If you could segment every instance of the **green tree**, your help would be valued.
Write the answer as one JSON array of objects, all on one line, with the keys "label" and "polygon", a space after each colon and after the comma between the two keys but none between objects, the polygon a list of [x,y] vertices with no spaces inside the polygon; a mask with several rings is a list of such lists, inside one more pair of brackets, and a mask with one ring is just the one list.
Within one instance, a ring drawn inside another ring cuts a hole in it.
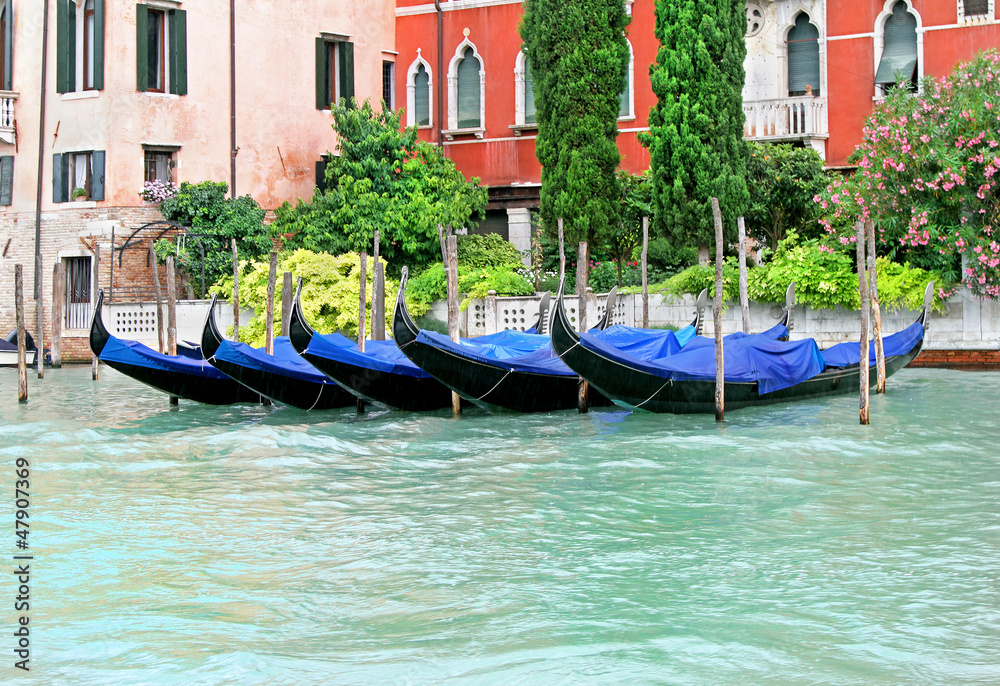
[{"label": "green tree", "polygon": [[159,241],[156,247],[159,255],[176,254],[179,266],[186,271],[190,278],[200,280],[201,254],[198,245],[199,240],[205,252],[204,258],[206,286],[232,272],[231,240],[235,238],[238,244],[241,258],[256,259],[270,252],[273,246],[269,230],[263,223],[265,212],[249,195],[227,199],[228,185],[224,182],[205,181],[198,183],[182,182],[176,194],[163,200],[158,207],[165,218],[190,227],[191,232],[197,236],[197,240],[185,240],[178,246],[166,241]]},{"label": "green tree", "polygon": [[658,101],[649,114],[650,131],[639,139],[650,150],[655,228],[676,243],[699,246],[703,254],[714,241],[714,227],[710,198],[719,198],[727,241],[735,238],[736,218],[745,212],[749,199],[746,183],[746,145],[743,139],[742,89],[744,84],[745,30],[745,3],[741,0],[656,0],[655,34],[661,43],[655,64],[650,67],[651,84]]},{"label": "green tree", "polygon": [[617,286],[624,286],[623,273],[623,266],[632,259],[637,248],[641,249],[642,241],[642,218],[651,216],[651,184],[648,174],[631,174],[620,169],[617,174],[621,190],[621,208],[620,219],[612,229],[608,238],[606,250],[615,263],[617,274]]},{"label": "green tree", "polygon": [[380,230],[380,250],[393,270],[403,265],[415,268],[440,258],[437,225],[465,226],[484,215],[487,193],[477,177],[467,181],[451,160],[444,157],[440,150],[418,139],[415,127],[400,129],[400,114],[390,111],[378,111],[366,100],[361,106],[341,104],[332,106],[333,126],[338,138],[338,155],[332,157],[326,171],[327,191],[315,193],[311,203],[300,202],[294,208],[287,202],[276,213],[275,230],[286,236],[286,246],[333,253],[370,250],[376,228]]},{"label": "green tree", "polygon": [[819,208],[815,202],[815,196],[825,190],[828,180],[823,168],[823,160],[813,148],[797,148],[787,144],[771,144],[751,142],[747,168],[748,187],[750,202],[746,214],[747,233],[762,244],[766,244],[774,252],[789,230],[795,230],[805,237],[817,237],[822,231],[817,222]]},{"label": "green tree", "polygon": [[555,228],[557,218],[563,218],[566,239],[570,245],[584,240],[601,244],[619,220],[621,193],[615,171],[620,161],[620,153],[616,145],[617,125],[630,51],[624,33],[629,20],[623,0],[524,0],[524,15],[520,28],[533,77],[538,129],[535,152],[542,167],[541,215],[550,232]]}]

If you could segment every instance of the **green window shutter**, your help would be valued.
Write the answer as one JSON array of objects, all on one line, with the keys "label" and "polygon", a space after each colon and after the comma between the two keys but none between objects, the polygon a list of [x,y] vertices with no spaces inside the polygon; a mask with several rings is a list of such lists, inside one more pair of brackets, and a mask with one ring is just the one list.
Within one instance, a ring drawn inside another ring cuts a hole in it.
[{"label": "green window shutter", "polygon": [[326,159],[321,157],[319,161],[316,162],[316,186],[319,192],[324,194],[327,189],[326,174],[326,169],[328,163]]},{"label": "green window shutter", "polygon": [[481,127],[480,64],[471,47],[465,50],[463,57],[458,66],[457,82],[458,128],[464,128]]},{"label": "green window shutter", "polygon": [[101,91],[104,87],[104,51],[105,29],[105,0],[95,0],[94,5],[94,29],[93,52],[93,88]]},{"label": "green window shutter", "polygon": [[136,7],[137,12],[136,17],[136,28],[137,80],[137,91],[148,91],[148,15],[146,6],[139,3]]},{"label": "green window shutter", "polygon": [[316,47],[316,109],[327,109],[331,106],[330,87],[330,67],[328,57],[329,53],[326,42],[323,38],[319,37],[315,39]]},{"label": "green window shutter", "polygon": [[56,67],[56,84],[57,92],[63,93],[75,91],[75,58],[76,52],[75,5],[73,0],[57,0],[56,7],[56,38],[57,44]]},{"label": "green window shutter", "polygon": [[13,176],[14,156],[2,156],[0,159],[0,206],[10,206],[12,203],[12,192]]},{"label": "green window shutter", "polygon": [[53,202],[58,203],[67,202],[69,198],[69,192],[68,157],[58,153],[53,155]]},{"label": "green window shutter", "polygon": [[3,72],[0,76],[2,80],[2,89],[10,91],[12,88],[13,23],[14,23],[12,0],[5,0],[3,7],[4,25],[5,34],[3,37],[4,46],[3,65]]},{"label": "green window shutter", "polygon": [[805,94],[807,85],[811,86],[813,94],[820,95],[819,30],[811,23],[807,14],[803,12],[799,14],[793,27],[788,36],[788,87],[789,95],[798,95]]},{"label": "green window shutter", "polygon": [[430,124],[430,105],[429,76],[423,64],[421,64],[414,78],[415,110],[414,115],[415,123],[419,126],[426,126]]},{"label": "green window shutter", "polygon": [[536,115],[533,76],[531,72],[529,60],[525,57],[524,64],[524,119],[525,123],[536,123],[537,120]]},{"label": "green window shutter", "polygon": [[186,10],[169,10],[169,50],[170,92],[179,95],[187,95],[186,24]]},{"label": "green window shutter", "polygon": [[626,75],[624,89],[620,96],[620,102],[619,117],[626,117],[630,115],[631,85],[627,73]]},{"label": "green window shutter", "polygon": [[893,8],[893,14],[887,19],[884,29],[884,45],[883,54],[876,75],[876,84],[894,84],[900,78],[912,81],[915,76],[917,64],[917,51],[916,18],[907,11],[906,3],[899,1]]},{"label": "green window shutter", "polygon": [[339,97],[345,99],[348,106],[351,106],[351,99],[355,96],[354,83],[354,54],[353,43],[345,41],[338,43],[339,56]]},{"label": "green window shutter", "polygon": [[92,200],[100,201],[105,199],[105,159],[106,155],[105,151],[94,151],[91,155],[91,182],[90,195]]}]

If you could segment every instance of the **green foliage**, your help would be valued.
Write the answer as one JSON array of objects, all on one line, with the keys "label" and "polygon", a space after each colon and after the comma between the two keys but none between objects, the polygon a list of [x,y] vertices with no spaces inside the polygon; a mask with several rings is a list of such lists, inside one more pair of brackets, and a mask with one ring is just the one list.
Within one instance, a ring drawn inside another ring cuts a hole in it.
[{"label": "green foliage", "polygon": [[[489,290],[495,290],[498,295],[530,295],[534,293],[533,285],[523,276],[508,267],[486,268],[474,268],[465,266],[459,263],[459,292],[468,295],[462,304],[463,310],[469,298],[485,298]],[[430,266],[407,284],[407,301],[417,303],[426,311],[433,302],[446,298],[447,294],[446,272],[442,264],[438,263]]]},{"label": "green foliage", "polygon": [[797,236],[793,233],[767,265],[750,270],[748,277],[748,294],[751,299],[766,302],[784,303],[785,291],[791,282],[795,282],[796,302],[820,309],[832,309],[838,305],[850,309],[858,309],[860,305],[858,293],[858,279],[853,260],[842,252],[823,250],[815,239],[796,245]]},{"label": "green foliage", "polygon": [[[700,294],[703,289],[708,288],[710,297],[714,297],[715,291],[715,266],[707,265],[694,265],[658,284],[650,286],[650,292],[668,295]],[[723,300],[730,300],[737,298],[739,293],[738,276],[738,267],[731,258],[723,265]]]},{"label": "green foliage", "polygon": [[471,268],[505,268],[516,270],[522,267],[520,253],[514,245],[497,234],[483,234],[461,235],[457,236],[457,253],[459,265]]},{"label": "green foliage", "polygon": [[743,0],[655,0],[655,34],[661,44],[650,72],[651,86],[658,99],[649,116],[650,132],[640,135],[640,140],[650,151],[653,190],[654,222],[657,232],[679,245],[714,245],[715,235],[710,199],[715,196],[720,202],[727,243],[734,240],[737,217],[744,214],[749,201],[746,180],[747,147],[743,137],[742,89],[745,81],[744,69],[746,20]]},{"label": "green foliage", "polygon": [[450,159],[445,158],[439,149],[417,139],[416,127],[400,129],[400,115],[394,112],[377,110],[367,100],[361,105],[340,103],[332,106],[339,155],[332,156],[326,171],[327,191],[315,193],[311,203],[300,202],[294,207],[287,203],[276,211],[275,231],[287,236],[286,245],[319,251],[334,252],[371,250],[375,229],[380,230],[380,252],[395,271],[403,265],[419,268],[437,259],[440,253],[437,225],[463,227],[484,214],[488,194],[477,178],[467,181]]},{"label": "green foliage", "polygon": [[[923,306],[924,292],[928,283],[933,280],[940,286],[947,286],[942,281],[940,276],[932,272],[914,267],[909,264],[900,264],[884,258],[877,258],[878,290],[880,305],[883,309],[904,309],[915,310]],[[938,289],[935,294],[935,304],[940,310],[941,300],[939,295],[942,291]]]},{"label": "green foliage", "polygon": [[[1000,133],[996,124],[1000,105],[1000,53],[991,50],[958,67],[948,76],[938,80],[926,78],[917,94],[901,87],[893,88],[873,112],[864,129],[864,138],[851,158],[859,167],[851,179],[834,181],[818,200],[828,213],[822,223],[845,244],[854,241],[853,223],[858,219],[875,221],[886,256],[941,273],[951,281],[961,280],[978,296],[1000,298],[1000,245],[996,233],[1000,226]],[[962,257],[967,261],[962,272]]]},{"label": "green foliage", "polygon": [[[446,272],[444,266],[440,263],[436,263],[429,266],[419,274],[410,278],[406,285],[407,301],[419,304],[424,312],[436,301],[446,298],[447,292]],[[410,311],[414,317],[419,316]]]},{"label": "green foliage", "polygon": [[562,217],[567,244],[575,246],[580,240],[600,245],[619,220],[621,194],[615,172],[621,158],[616,144],[618,119],[629,59],[629,50],[624,32],[629,20],[623,0],[525,0],[523,20],[520,29],[533,78],[538,127],[535,152],[542,167],[541,214],[548,230],[553,233],[557,218]]},{"label": "green foliage", "polygon": [[774,251],[790,229],[808,237],[818,236],[822,231],[816,221],[820,209],[814,201],[815,196],[826,188],[829,179],[823,169],[823,160],[814,149],[781,144],[750,142],[747,173],[750,202],[746,215],[747,234]]},{"label": "green foliage", "polygon": [[[214,283],[232,271],[231,239],[236,239],[240,257],[244,259],[257,259],[269,253],[273,246],[269,230],[263,225],[264,211],[249,195],[236,198],[227,198],[228,187],[227,183],[206,181],[194,184],[184,181],[174,195],[163,200],[158,207],[165,218],[188,226],[195,237],[186,237],[171,252],[177,256],[178,266],[186,271],[195,282],[200,282],[201,260],[199,241],[204,250],[204,260],[206,284]],[[166,248],[163,241],[158,241],[156,247],[158,258]]]},{"label": "green foliage", "polygon": [[[651,271],[668,272],[675,272],[697,261],[697,248],[693,246],[680,246],[663,237],[650,238],[647,254],[647,260]],[[633,251],[633,259],[639,257]]]},{"label": "green foliage", "polygon": [[[643,218],[652,216],[652,186],[649,175],[645,173],[636,175],[619,170],[617,174],[622,192],[620,220],[613,227],[606,244],[606,252],[617,268],[616,283],[619,287],[628,285],[625,272],[629,262],[634,260],[633,256],[637,251],[641,254]],[[595,278],[592,272],[591,279]]]},{"label": "green foliage", "polygon": [[[278,272],[290,271],[295,277],[303,277],[301,302],[306,319],[319,334],[339,331],[352,338],[357,337],[360,287],[360,262],[358,253],[347,253],[338,256],[299,249],[279,255]],[[264,346],[265,339],[265,315],[269,261],[240,261],[240,303],[254,308],[255,318],[240,327],[240,340],[256,347]],[[386,331],[391,330],[392,305],[395,301],[398,283],[387,277],[385,281],[386,311]],[[366,324],[370,336],[371,320],[371,300],[373,293],[374,260],[368,259],[367,266],[366,304],[367,308]],[[211,291],[231,300],[233,287],[232,276],[228,276],[214,285]],[[275,312],[281,312],[280,288],[275,294]],[[414,304],[412,311],[422,314],[427,308]],[[280,321],[276,320],[275,335],[280,335]]]}]

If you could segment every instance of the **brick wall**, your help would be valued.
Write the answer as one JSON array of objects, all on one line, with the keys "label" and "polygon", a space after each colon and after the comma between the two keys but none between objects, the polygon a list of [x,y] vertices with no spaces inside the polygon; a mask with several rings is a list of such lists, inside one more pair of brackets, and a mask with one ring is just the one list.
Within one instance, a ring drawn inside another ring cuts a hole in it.
[{"label": "brick wall", "polygon": [[925,350],[908,366],[927,368],[945,368],[969,371],[1000,371],[1000,350]]}]

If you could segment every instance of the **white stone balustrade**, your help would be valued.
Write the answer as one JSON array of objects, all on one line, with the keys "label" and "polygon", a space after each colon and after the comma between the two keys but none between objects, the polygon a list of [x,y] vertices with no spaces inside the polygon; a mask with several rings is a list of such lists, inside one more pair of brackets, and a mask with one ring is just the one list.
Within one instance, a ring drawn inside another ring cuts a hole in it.
[{"label": "white stone balustrade", "polygon": [[764,100],[744,101],[743,106],[745,116],[744,137],[753,140],[797,140],[828,137],[828,127],[826,99],[808,95],[803,96]]},{"label": "white stone balustrade", "polygon": [[15,102],[19,96],[17,92],[0,90],[0,140],[13,145],[15,141]]}]

